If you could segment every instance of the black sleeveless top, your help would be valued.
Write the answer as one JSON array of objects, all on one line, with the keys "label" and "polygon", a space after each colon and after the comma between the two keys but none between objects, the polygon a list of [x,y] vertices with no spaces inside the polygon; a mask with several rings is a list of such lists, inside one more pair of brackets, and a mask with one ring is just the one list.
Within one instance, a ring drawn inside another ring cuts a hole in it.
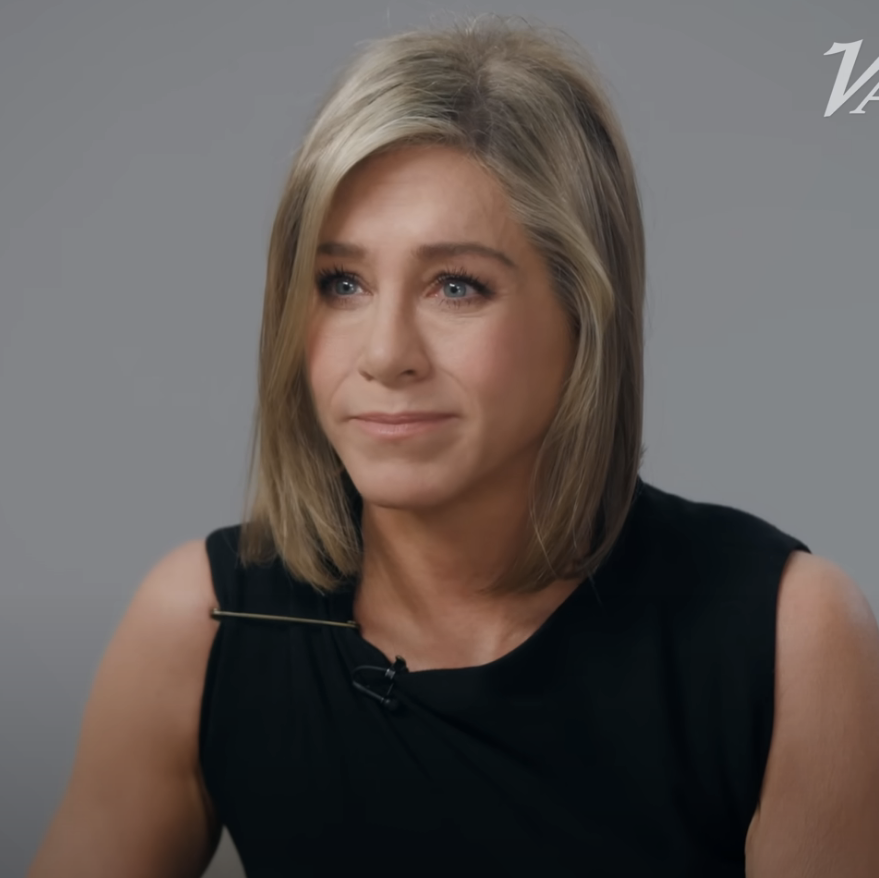
[{"label": "black sleeveless top", "polygon": [[[760,518],[730,507],[684,499],[640,480],[623,531],[597,573],[578,587],[526,641],[499,659],[482,666],[382,674],[392,663],[352,627],[222,616],[208,663],[201,714],[200,760],[208,790],[249,878],[368,875],[395,876],[590,876],[594,878],[743,878],[745,836],[758,801],[773,726],[776,601],[781,572],[791,551],[809,547]],[[281,563],[243,568],[236,555],[240,525],[217,529],[205,539],[220,610],[346,622],[353,618],[351,589],[328,597],[292,577]],[[378,700],[389,690],[397,709]]]}]

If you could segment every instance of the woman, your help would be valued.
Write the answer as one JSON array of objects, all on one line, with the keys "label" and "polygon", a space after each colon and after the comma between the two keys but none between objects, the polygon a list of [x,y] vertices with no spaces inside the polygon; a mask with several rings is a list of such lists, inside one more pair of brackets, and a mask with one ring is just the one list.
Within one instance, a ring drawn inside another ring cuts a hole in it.
[{"label": "woman", "polygon": [[618,122],[583,51],[550,31],[483,16],[443,30],[410,32],[375,42],[351,64],[323,104],[293,163],[271,235],[262,330],[252,504],[242,522],[181,546],[158,563],[143,582],[101,665],[88,707],[71,785],[29,876],[195,876],[203,873],[225,824],[249,876],[375,874],[391,875],[800,876],[879,875],[879,630],[857,585],[800,541],[747,512],[677,497],[641,481],[644,243],[635,174]]}]

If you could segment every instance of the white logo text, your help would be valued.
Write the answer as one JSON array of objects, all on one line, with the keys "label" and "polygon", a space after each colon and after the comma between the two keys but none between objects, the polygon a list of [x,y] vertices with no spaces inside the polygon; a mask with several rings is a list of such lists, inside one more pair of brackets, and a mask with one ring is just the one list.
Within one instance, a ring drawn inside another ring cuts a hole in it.
[{"label": "white logo text", "polygon": [[[850,43],[834,43],[830,50],[823,54],[828,55],[844,52],[830,98],[824,113],[825,118],[830,116],[843,104],[875,74],[879,71],[879,56],[873,63],[857,80],[851,87],[847,88],[863,40]],[[879,101],[879,80],[876,85],[856,108],[848,112],[852,114],[865,114],[864,106],[871,101]]]}]

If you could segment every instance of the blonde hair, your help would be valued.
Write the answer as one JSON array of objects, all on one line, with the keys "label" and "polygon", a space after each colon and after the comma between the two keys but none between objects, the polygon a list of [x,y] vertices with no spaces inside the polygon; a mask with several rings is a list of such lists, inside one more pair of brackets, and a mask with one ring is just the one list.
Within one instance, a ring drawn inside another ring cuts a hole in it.
[{"label": "blonde hair", "polygon": [[360,575],[363,549],[360,519],[363,501],[318,422],[307,376],[304,354],[318,235],[335,190],[354,165],[381,151],[414,144],[439,144],[459,148],[493,174],[507,194],[512,211],[550,267],[556,294],[569,318],[575,353],[572,369],[537,459],[528,500],[532,532],[519,554],[489,586],[495,593],[534,592],[559,578],[589,577],[618,537],[632,502],[642,459],[644,236],[635,171],[620,125],[589,56],[578,43],[553,28],[517,17],[478,15],[456,20],[450,27],[412,30],[372,41],[346,66],[322,103],[292,163],[271,230],[258,364],[258,397],[250,443],[249,508],[243,517],[239,551],[243,563],[265,563],[280,555],[291,574],[326,593]]}]

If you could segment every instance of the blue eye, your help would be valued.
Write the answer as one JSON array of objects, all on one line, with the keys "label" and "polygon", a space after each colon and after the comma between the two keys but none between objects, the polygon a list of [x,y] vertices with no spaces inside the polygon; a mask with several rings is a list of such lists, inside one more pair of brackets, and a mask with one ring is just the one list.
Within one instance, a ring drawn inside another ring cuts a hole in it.
[{"label": "blue eye", "polygon": [[[332,298],[337,296],[339,292],[339,288],[338,284],[342,282],[356,286],[356,278],[349,273],[337,268],[320,270],[316,277],[316,285],[321,295],[327,297]],[[343,296],[343,298],[348,298],[348,296]]]},{"label": "blue eye", "polygon": [[443,285],[453,285],[463,289],[469,284],[463,282],[459,279],[455,278],[447,278],[442,280]]},{"label": "blue eye", "polygon": [[327,283],[333,290],[337,294],[341,294],[345,291],[341,288],[341,284],[347,284],[353,287],[355,283],[352,279],[344,275],[335,274],[337,275],[331,277]]},{"label": "blue eye", "polygon": [[[492,297],[493,293],[487,285],[467,272],[456,270],[443,272],[434,279],[433,286],[440,285],[447,292],[449,286],[457,287],[459,293],[449,296],[441,295],[441,307],[453,308],[467,307]],[[321,297],[332,300],[347,300],[352,298],[359,281],[355,275],[338,267],[320,270],[316,277],[316,285]],[[355,289],[344,290],[340,284],[348,284]],[[472,296],[466,295],[467,286],[476,293]]]}]

